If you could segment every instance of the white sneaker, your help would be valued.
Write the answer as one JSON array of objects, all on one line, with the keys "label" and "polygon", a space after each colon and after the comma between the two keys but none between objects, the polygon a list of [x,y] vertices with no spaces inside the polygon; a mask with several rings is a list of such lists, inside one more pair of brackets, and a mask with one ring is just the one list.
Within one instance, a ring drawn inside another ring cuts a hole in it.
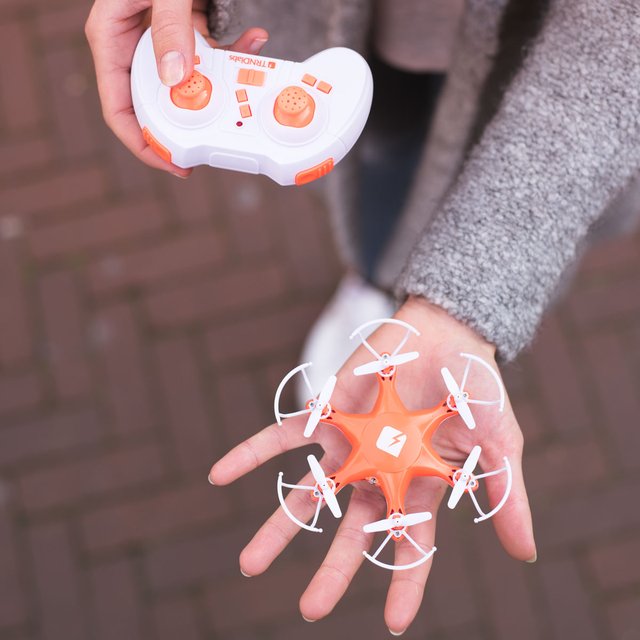
[{"label": "white sneaker", "polygon": [[[349,272],[342,279],[333,296],[320,315],[309,332],[302,351],[301,362],[312,362],[313,366],[307,369],[308,378],[315,394],[319,393],[327,378],[338,370],[360,343],[349,339],[351,332],[365,322],[373,319],[390,317],[396,310],[396,304],[389,295],[376,288],[354,272]],[[309,392],[301,375],[296,378],[296,396],[300,404],[304,405],[309,398]]]}]

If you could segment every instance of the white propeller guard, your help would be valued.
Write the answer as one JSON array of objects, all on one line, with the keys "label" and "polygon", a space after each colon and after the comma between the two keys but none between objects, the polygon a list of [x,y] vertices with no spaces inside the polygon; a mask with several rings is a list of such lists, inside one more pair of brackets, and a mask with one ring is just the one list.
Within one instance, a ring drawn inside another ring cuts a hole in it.
[{"label": "white propeller guard", "polygon": [[[406,322],[393,318],[387,318],[372,320],[364,323],[354,330],[348,338],[352,339],[358,334],[363,345],[376,359],[372,362],[361,365],[353,370],[354,375],[358,376],[373,373],[380,373],[386,368],[406,363],[419,357],[419,352],[409,352],[405,354],[400,354],[399,351],[406,343],[411,333],[419,336],[420,332],[411,325]],[[362,334],[362,331],[374,325],[380,325],[383,324],[392,324],[400,326],[406,329],[406,333],[400,342],[393,351],[386,359],[374,349]]]},{"label": "white propeller guard", "polygon": [[299,365],[287,373],[281,381],[276,391],[274,399],[274,413],[278,425],[282,426],[282,419],[285,418],[311,413],[312,409],[306,409],[290,413],[284,413],[280,412],[279,407],[280,398],[285,386],[291,378],[298,373],[301,372],[310,390],[311,397],[316,396],[311,389],[311,386],[306,375],[305,369],[313,365],[310,361]]},{"label": "white propeller guard", "polygon": [[316,486],[291,484],[283,482],[283,472],[279,472],[277,484],[277,492],[279,501],[282,508],[285,513],[289,518],[291,520],[300,527],[309,531],[320,533],[324,530],[315,526],[317,522],[322,504],[322,497],[319,498],[313,518],[310,524],[307,524],[298,519],[290,510],[287,505],[283,494],[282,487],[293,489],[298,489],[308,491],[314,491]]},{"label": "white propeller guard", "polygon": [[392,532],[389,533],[378,548],[373,554],[369,554],[367,551],[363,551],[363,556],[379,567],[394,571],[403,570],[407,570],[421,565],[431,558],[437,549],[434,545],[428,552],[424,550],[406,531],[402,533],[406,538],[416,549],[420,554],[420,558],[413,562],[402,565],[394,565],[382,562],[376,558],[386,546],[393,536]]}]

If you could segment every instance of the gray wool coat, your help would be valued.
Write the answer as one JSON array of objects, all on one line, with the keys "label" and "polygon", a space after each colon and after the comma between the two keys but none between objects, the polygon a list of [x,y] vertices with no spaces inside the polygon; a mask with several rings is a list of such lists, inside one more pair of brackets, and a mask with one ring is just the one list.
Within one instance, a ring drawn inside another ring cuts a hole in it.
[{"label": "gray wool coat", "polygon": [[[510,360],[531,341],[545,308],[550,304],[564,276],[586,245],[607,229],[626,228],[640,208],[640,5],[634,0],[468,0],[462,8],[460,0],[253,0],[213,0],[209,22],[216,35],[232,35],[249,26],[264,26],[272,35],[266,55],[301,60],[328,46],[348,46],[366,53],[367,46],[375,46],[382,57],[397,66],[415,70],[448,70],[447,79],[427,138],[408,202],[379,266],[376,279],[382,286],[394,288],[400,298],[413,293],[436,303],[496,345],[501,360]],[[349,163],[346,159],[327,180],[339,243],[353,262],[352,199]]]}]

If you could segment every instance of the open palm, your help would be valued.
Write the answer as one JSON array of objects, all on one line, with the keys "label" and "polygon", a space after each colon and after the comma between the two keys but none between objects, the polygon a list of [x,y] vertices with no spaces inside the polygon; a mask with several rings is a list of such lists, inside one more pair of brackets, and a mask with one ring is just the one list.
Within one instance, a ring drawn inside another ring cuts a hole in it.
[{"label": "open palm", "polygon": [[[529,507],[522,475],[521,461],[523,438],[508,400],[502,413],[492,406],[474,408],[478,426],[472,432],[455,413],[440,426],[431,441],[436,452],[453,467],[461,467],[476,444],[482,447],[480,465],[485,472],[503,467],[503,456],[509,459],[513,477],[512,490],[503,508],[495,515],[494,522],[497,534],[506,551],[519,560],[533,561],[536,553]],[[443,311],[419,299],[410,299],[394,316],[418,328],[421,335],[413,337],[407,347],[420,353],[421,357],[398,367],[397,390],[404,406],[411,411],[440,405],[448,394],[439,371],[445,365],[459,378],[464,365],[459,356],[460,352],[470,352],[492,363],[494,349],[470,329],[454,320]],[[390,515],[381,490],[366,481],[355,482],[348,506],[326,557],[301,598],[300,609],[306,620],[316,620],[327,615],[341,598],[363,560],[363,552],[372,546],[374,534],[363,532],[363,526]],[[338,429],[321,423],[309,438],[303,435],[308,415],[286,419],[282,426],[272,425],[240,444],[215,464],[209,477],[215,485],[228,484],[276,455],[312,443],[318,443],[326,453],[320,463],[327,478],[339,470],[351,452],[351,445]],[[392,634],[402,633],[412,622],[420,605],[432,559],[412,568],[394,572],[387,597],[385,620]],[[264,524],[241,553],[239,566],[247,576],[264,572],[300,529],[280,507]],[[371,354],[363,347],[359,347],[337,374],[337,381],[330,403],[344,412],[359,414],[370,412],[379,392],[375,375],[353,376],[353,368],[371,360]],[[404,513],[430,512],[434,517],[411,527],[411,538],[425,553],[434,547],[436,512],[449,486],[437,477],[419,477],[412,481],[404,501]],[[286,500],[287,508],[304,523],[312,518],[318,505],[309,491],[291,491]],[[398,327],[383,325],[367,340],[380,353],[398,342]],[[505,475],[499,474],[486,479],[488,501],[492,508],[499,503],[505,491]],[[403,537],[395,546],[395,565],[409,564],[416,559],[416,547]],[[484,391],[495,396],[495,384],[485,378],[475,383],[473,394],[481,398]],[[314,479],[308,473],[299,484],[314,485]]]}]

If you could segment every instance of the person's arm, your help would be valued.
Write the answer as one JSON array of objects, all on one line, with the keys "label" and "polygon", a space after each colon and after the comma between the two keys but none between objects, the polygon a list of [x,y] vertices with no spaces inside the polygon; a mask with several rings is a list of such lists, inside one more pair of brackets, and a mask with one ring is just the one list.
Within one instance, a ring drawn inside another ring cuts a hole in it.
[{"label": "person's arm", "polygon": [[579,244],[612,197],[625,186],[640,165],[640,8],[631,0],[608,3],[591,0],[567,0],[552,2],[544,25],[522,67],[506,91],[499,110],[472,151],[460,175],[415,248],[397,285],[399,296],[418,295],[434,302],[497,346],[499,359],[510,360],[530,341],[565,269],[574,260]]}]

